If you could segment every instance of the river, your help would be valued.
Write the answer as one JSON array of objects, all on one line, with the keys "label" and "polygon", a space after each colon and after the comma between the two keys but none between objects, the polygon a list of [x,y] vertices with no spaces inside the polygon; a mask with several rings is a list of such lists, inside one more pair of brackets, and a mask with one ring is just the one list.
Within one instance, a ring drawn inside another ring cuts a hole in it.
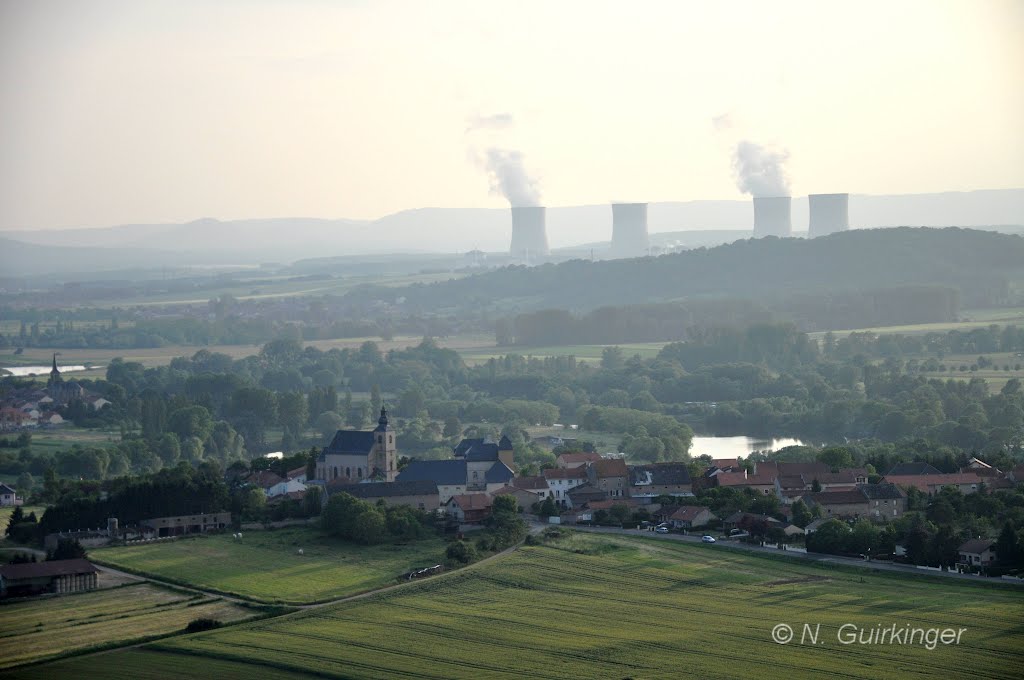
[{"label": "river", "polygon": [[[32,375],[48,375],[53,366],[15,366],[13,367],[0,367],[0,370],[8,371],[11,374],[18,377],[24,377]],[[71,365],[69,366],[58,366],[61,374],[88,370],[82,365]]]},{"label": "river", "polygon": [[755,451],[775,451],[784,447],[804,444],[799,440],[788,438],[778,438],[768,439],[743,436],[717,437],[693,436],[690,452],[693,457],[706,454],[716,459],[723,458],[742,458]]}]

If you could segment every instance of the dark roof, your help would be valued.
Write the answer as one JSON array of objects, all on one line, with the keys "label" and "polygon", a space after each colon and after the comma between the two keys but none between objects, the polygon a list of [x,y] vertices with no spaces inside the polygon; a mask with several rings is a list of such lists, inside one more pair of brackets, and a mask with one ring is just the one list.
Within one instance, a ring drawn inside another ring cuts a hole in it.
[{"label": "dark roof", "polygon": [[913,475],[942,474],[939,470],[933,466],[925,462],[912,462],[908,463],[899,463],[887,472],[885,476],[900,476]]},{"label": "dark roof", "polygon": [[396,481],[402,482],[409,481],[432,481],[439,485],[463,485],[467,483],[466,460],[432,460],[430,461],[411,461],[398,475]]},{"label": "dark roof", "polygon": [[888,483],[883,483],[879,484],[869,484],[859,485],[859,489],[868,499],[875,500],[904,498],[906,495],[897,485]]},{"label": "dark roof", "polygon": [[993,546],[995,542],[988,539],[982,539],[971,539],[959,546],[958,552],[967,553],[979,554],[984,552]]},{"label": "dark roof", "polygon": [[809,494],[809,498],[815,502],[822,505],[845,504],[862,504],[867,502],[867,496],[860,490],[852,490],[850,491],[829,491]]},{"label": "dark roof", "polygon": [[485,474],[485,479],[486,483],[499,483],[508,484],[514,477],[514,472],[506,465],[502,462],[498,460]]},{"label": "dark roof", "polygon": [[467,461],[485,462],[486,461],[495,461],[499,460],[499,448],[497,444],[491,443],[482,443],[474,445],[465,452],[464,456]]},{"label": "dark roof", "polygon": [[669,518],[680,521],[690,521],[694,519],[701,513],[706,511],[711,514],[709,508],[702,506],[679,506],[670,516]]},{"label": "dark roof", "polygon": [[659,463],[657,464],[630,466],[631,484],[647,484],[647,475],[650,475],[650,483],[654,485],[682,485],[691,484],[691,479],[687,465],[683,463]]},{"label": "dark roof", "polygon": [[591,464],[597,478],[621,477],[628,477],[629,473],[628,469],[624,460],[620,458],[615,458],[611,459],[603,459],[596,461]]},{"label": "dark roof", "polygon": [[526,490],[536,489],[547,490],[549,487],[546,480],[543,476],[527,476],[513,479],[511,484],[516,488]]},{"label": "dark roof", "polygon": [[353,453],[366,455],[374,447],[374,432],[366,431],[338,430],[328,447],[323,450],[322,454],[349,454]]},{"label": "dark roof", "polygon": [[461,440],[457,446],[453,449],[455,457],[460,457],[465,456],[466,452],[474,446],[481,445],[485,442],[484,438],[466,438]]},{"label": "dark roof", "polygon": [[574,504],[576,504],[594,498],[605,498],[609,495],[604,491],[588,483],[571,488],[567,493]]},{"label": "dark roof", "polygon": [[17,492],[12,488],[5,484],[0,484],[0,493],[10,494],[14,494]]},{"label": "dark roof", "polygon": [[357,498],[380,498],[425,495],[434,495],[438,494],[437,484],[433,481],[427,480],[418,480],[414,481],[402,481],[343,485],[331,488],[331,494],[348,493]]},{"label": "dark roof", "polygon": [[511,440],[509,439],[507,435],[502,435],[501,439],[499,440],[498,445],[499,450],[511,450],[513,447]]},{"label": "dark roof", "polygon": [[83,558],[20,564],[11,564],[0,566],[0,574],[4,579],[15,580],[89,573],[93,573],[98,571],[91,563]]}]

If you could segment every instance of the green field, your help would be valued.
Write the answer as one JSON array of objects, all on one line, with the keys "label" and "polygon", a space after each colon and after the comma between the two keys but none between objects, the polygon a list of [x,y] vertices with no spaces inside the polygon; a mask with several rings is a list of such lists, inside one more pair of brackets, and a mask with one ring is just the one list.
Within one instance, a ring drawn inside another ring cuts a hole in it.
[{"label": "green field", "polygon": [[22,664],[86,649],[179,632],[193,619],[207,617],[227,623],[254,616],[254,610],[217,599],[177,592],[147,584],[138,584],[125,587],[15,603],[0,606],[0,668]]},{"label": "green field", "polygon": [[90,552],[90,558],[103,563],[167,580],[240,596],[261,602],[288,604],[302,604],[343,597],[392,584],[398,576],[414,566],[429,566],[443,561],[444,544],[439,538],[399,545],[360,546],[324,536],[318,529],[299,527],[275,530],[243,532],[241,541],[233,539],[231,534],[212,535],[136,546],[97,549]]},{"label": "green field", "polygon": [[[984,328],[994,324],[1002,326],[1013,325],[1019,326],[1024,325],[1024,308],[1018,307],[991,308],[964,310],[960,313],[961,320],[957,321],[867,328],[834,331],[836,336],[842,337],[852,333],[870,332],[880,334],[922,335],[928,333],[945,333],[953,330],[966,331],[976,328]],[[809,333],[812,338],[819,339],[825,335],[824,331]]]},{"label": "green field", "polygon": [[[219,631],[159,641],[143,649],[70,661],[40,668],[49,677],[104,678],[173,678],[189,673],[208,678],[222,668],[228,677],[246,677],[246,664],[253,678],[293,678],[302,673],[332,678],[679,678],[919,678],[934,677],[1017,678],[1024,659],[1024,592],[1011,588],[871,572],[735,552],[724,548],[626,537],[575,535],[549,546],[525,547],[504,558],[387,593]],[[838,627],[850,623],[865,629],[892,625],[964,629],[959,646],[839,644]],[[818,644],[773,643],[771,630],[781,622],[797,628],[821,625]]]},{"label": "green field", "polygon": [[[4,507],[0,509],[0,535],[2,535],[8,524],[10,517],[14,510],[14,507]],[[22,505],[22,509],[26,516],[32,512],[36,513],[37,518],[41,517],[46,508],[45,506],[29,505]]]}]

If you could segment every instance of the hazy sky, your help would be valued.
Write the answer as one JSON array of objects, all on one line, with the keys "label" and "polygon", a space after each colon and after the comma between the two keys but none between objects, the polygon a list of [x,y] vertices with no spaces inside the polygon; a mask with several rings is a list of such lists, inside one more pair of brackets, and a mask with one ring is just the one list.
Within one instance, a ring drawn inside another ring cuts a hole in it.
[{"label": "hazy sky", "polygon": [[546,205],[741,197],[731,169],[732,148],[742,138],[788,151],[792,192],[906,193],[1024,186],[1024,8],[1022,0],[803,2],[387,1],[244,0],[194,1],[0,0],[0,228],[52,228],[217,218],[296,216],[371,218],[417,206],[498,207],[508,204],[493,192],[479,160],[490,146],[519,151]]}]

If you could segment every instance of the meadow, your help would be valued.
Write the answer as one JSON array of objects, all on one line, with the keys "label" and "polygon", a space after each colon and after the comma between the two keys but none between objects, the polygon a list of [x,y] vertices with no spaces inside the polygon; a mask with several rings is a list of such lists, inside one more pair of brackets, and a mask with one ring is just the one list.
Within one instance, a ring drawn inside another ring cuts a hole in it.
[{"label": "meadow", "polygon": [[[1012,588],[875,572],[736,552],[716,547],[639,538],[574,534],[546,546],[524,546],[509,556],[385,593],[212,632],[158,641],[141,649],[40,667],[50,677],[105,678],[173,678],[188,669],[197,676],[210,676],[223,667],[226,677],[251,677],[408,678],[751,678],[921,678],[932,677],[1017,678],[1024,658],[1024,592]],[[957,646],[839,644],[838,631],[845,623],[865,628],[892,625],[965,629]],[[782,622],[799,631],[788,646],[774,643],[771,630]],[[819,631],[818,644],[799,642],[804,623]]]},{"label": "meadow", "polygon": [[33,662],[48,658],[82,651],[86,649],[121,644],[131,641],[180,632],[195,618],[212,618],[227,623],[251,617],[258,612],[249,608],[198,595],[179,592],[143,583],[123,587],[38,600],[23,601],[0,606],[0,668]]},{"label": "meadow", "polygon": [[169,581],[234,595],[259,602],[281,604],[303,604],[339,598],[389,585],[413,566],[429,566],[443,561],[445,545],[439,538],[398,545],[361,546],[328,537],[315,528],[294,527],[284,529],[244,532],[241,540],[234,539],[231,534],[210,535],[135,546],[96,549],[90,552],[90,558],[101,563]]}]

